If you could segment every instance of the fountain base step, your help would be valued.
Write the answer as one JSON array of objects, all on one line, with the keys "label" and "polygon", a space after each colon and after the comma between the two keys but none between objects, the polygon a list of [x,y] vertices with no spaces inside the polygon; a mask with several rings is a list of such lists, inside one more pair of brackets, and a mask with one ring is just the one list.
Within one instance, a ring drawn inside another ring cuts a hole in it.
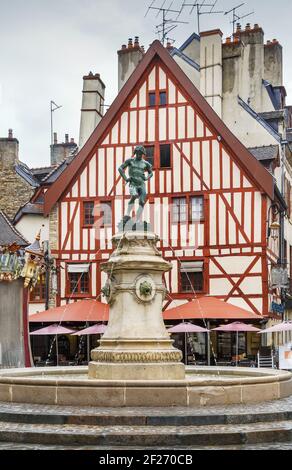
[{"label": "fountain base step", "polygon": [[234,425],[176,426],[96,426],[61,425],[27,424],[0,422],[0,441],[5,442],[69,446],[83,446],[87,448],[91,446],[125,447],[134,446],[145,448],[161,447],[172,448],[179,446],[221,446],[251,444],[274,442],[292,442],[292,421],[279,421],[273,422]]},{"label": "fountain base step", "polygon": [[181,363],[122,363],[124,364],[116,363],[90,362],[88,372],[89,379],[108,380],[133,380],[163,380],[167,381],[180,380],[185,380],[185,366]]}]

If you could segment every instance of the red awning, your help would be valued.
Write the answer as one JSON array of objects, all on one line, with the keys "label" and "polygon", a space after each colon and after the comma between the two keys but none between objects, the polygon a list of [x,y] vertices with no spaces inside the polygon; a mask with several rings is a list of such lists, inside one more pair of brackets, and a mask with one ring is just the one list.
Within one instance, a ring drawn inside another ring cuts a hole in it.
[{"label": "red awning", "polygon": [[108,321],[108,317],[109,309],[108,305],[95,300],[84,300],[79,302],[75,302],[67,305],[55,308],[35,314],[29,316],[29,323],[33,323],[74,322],[100,322]]},{"label": "red awning", "polygon": [[[163,313],[164,320],[209,319],[244,320],[254,320],[261,319],[262,317],[248,311],[225,302],[214,297],[202,297],[198,300],[186,303],[178,307],[167,310]],[[76,302],[35,314],[29,316],[30,323],[81,322],[107,322],[109,315],[109,309],[108,305],[95,300],[83,300],[85,301]]]},{"label": "red awning", "polygon": [[175,320],[198,319],[196,320],[205,319],[244,320],[257,320],[262,319],[262,317],[251,312],[218,299],[215,297],[209,297],[205,296],[191,302],[186,303],[178,307],[166,310],[163,314],[164,320]]}]

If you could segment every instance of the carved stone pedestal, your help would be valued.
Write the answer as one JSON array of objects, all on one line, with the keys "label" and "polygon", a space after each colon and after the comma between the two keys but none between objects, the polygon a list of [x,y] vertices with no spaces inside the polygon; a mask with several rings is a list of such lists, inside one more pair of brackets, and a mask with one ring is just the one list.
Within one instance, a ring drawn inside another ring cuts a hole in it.
[{"label": "carved stone pedestal", "polygon": [[103,290],[110,305],[110,314],[108,327],[100,343],[100,347],[92,351],[91,356],[93,361],[89,365],[89,378],[104,380],[181,380],[185,378],[185,367],[181,362],[182,354],[179,350],[175,349],[163,322],[162,311],[162,305],[166,291],[162,279],[162,275],[171,269],[171,265],[163,259],[157,248],[158,237],[154,233],[148,232],[126,232],[118,234],[113,237],[113,243],[115,250],[107,263],[101,264],[101,269],[108,274],[108,281]]}]

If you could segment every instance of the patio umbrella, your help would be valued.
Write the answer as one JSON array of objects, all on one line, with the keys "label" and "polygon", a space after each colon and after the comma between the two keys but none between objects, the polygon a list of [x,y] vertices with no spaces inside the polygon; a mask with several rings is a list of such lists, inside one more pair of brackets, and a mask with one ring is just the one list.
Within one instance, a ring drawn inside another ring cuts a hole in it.
[{"label": "patio umbrella", "polygon": [[183,322],[173,327],[168,329],[169,334],[170,333],[184,333],[185,335],[185,354],[186,366],[187,364],[187,333],[209,333],[209,330],[190,323],[185,323]]},{"label": "patio umbrella", "polygon": [[102,324],[97,324],[92,326],[74,333],[71,335],[74,336],[93,335],[98,334],[102,334],[106,331],[107,327],[106,325]]},{"label": "patio umbrella", "polygon": [[292,322],[284,322],[279,324],[278,324],[264,330],[259,331],[259,334],[270,333],[279,332],[292,331]]},{"label": "patio umbrella", "polygon": [[[260,331],[259,334],[278,333],[282,332],[282,341],[284,345],[284,332],[291,331],[292,331],[292,322],[290,321],[286,322],[283,322],[279,324],[273,326]],[[272,346],[274,349],[274,339],[272,334]]]},{"label": "patio umbrella", "polygon": [[[102,334],[106,331],[107,327],[106,325],[102,324],[97,324],[92,326],[72,334],[72,336],[81,336],[85,335],[90,336],[88,335]],[[90,356],[89,345],[89,341],[87,338],[87,359],[89,363]]]},{"label": "patio umbrella", "polygon": [[238,333],[241,332],[257,332],[261,331],[260,329],[255,327],[251,325],[249,325],[239,322],[235,322],[225,325],[221,325],[221,326],[214,329],[212,329],[212,331],[233,332],[237,333],[236,334],[236,367],[238,363]]},{"label": "patio umbrella", "polygon": [[32,336],[36,336],[41,335],[45,336],[46,335],[52,335],[56,337],[56,347],[57,363],[57,367],[58,365],[58,340],[57,336],[60,335],[68,334],[72,334],[74,331],[56,324],[43,328],[29,333]]}]

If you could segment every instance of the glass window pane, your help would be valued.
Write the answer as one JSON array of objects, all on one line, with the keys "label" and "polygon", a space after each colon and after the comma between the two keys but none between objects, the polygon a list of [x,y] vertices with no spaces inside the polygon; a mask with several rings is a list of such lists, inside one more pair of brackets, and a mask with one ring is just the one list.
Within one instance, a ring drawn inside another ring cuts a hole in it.
[{"label": "glass window pane", "polygon": [[81,275],[80,284],[80,292],[81,294],[85,294],[89,293],[89,278],[88,273],[84,273]]},{"label": "glass window pane", "polygon": [[191,218],[193,222],[202,220],[204,217],[204,206],[203,197],[192,197],[191,200]]},{"label": "glass window pane", "polygon": [[171,166],[171,155],[170,144],[163,144],[165,145],[160,145],[160,167],[163,168],[170,168]]},{"label": "glass window pane", "polygon": [[167,103],[167,97],[166,92],[160,92],[160,104],[161,106],[165,106]]},{"label": "glass window pane", "polygon": [[94,202],[92,201],[88,201],[90,202],[84,202],[83,207],[84,219],[83,221],[84,225],[93,225],[94,223]]},{"label": "glass window pane", "polygon": [[103,214],[103,225],[112,225],[112,203],[109,201],[105,202],[102,202],[101,205],[101,210]]},{"label": "glass window pane", "polygon": [[147,155],[145,156],[145,160],[149,162],[153,167],[154,165],[154,146],[147,146],[145,147]]},{"label": "glass window pane", "polygon": [[80,274],[78,273],[69,273],[70,292],[70,293],[75,294],[77,294],[79,289],[78,283],[79,285],[79,280]]},{"label": "glass window pane", "polygon": [[173,222],[186,222],[187,220],[187,211],[186,198],[174,198],[172,201],[172,218]]},{"label": "glass window pane", "polygon": [[156,104],[156,96],[155,92],[150,92],[149,95],[149,106],[155,106]]},{"label": "glass window pane", "polygon": [[184,263],[184,271],[180,273],[181,282],[181,286],[182,292],[202,292],[204,287],[204,275],[203,270],[198,272],[194,272],[190,270],[190,272],[187,271],[187,263]]}]

